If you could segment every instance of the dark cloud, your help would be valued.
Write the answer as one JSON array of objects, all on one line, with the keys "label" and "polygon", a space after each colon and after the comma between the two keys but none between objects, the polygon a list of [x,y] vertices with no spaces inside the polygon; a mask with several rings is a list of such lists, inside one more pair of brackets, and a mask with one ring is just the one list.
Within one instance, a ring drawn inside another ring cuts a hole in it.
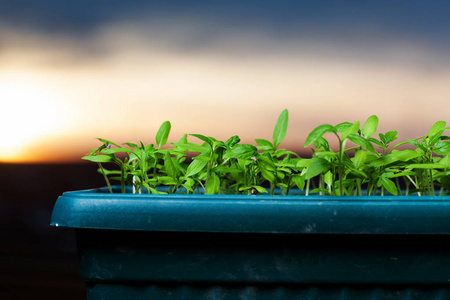
[{"label": "dark cloud", "polygon": [[47,32],[65,32],[75,34],[88,34],[98,26],[120,19],[133,18],[134,15],[144,13],[150,18],[165,16],[176,18],[181,15],[215,22],[220,26],[229,26],[238,29],[244,27],[261,27],[269,34],[286,36],[299,35],[334,34],[343,38],[353,35],[370,38],[385,35],[401,38],[413,38],[439,44],[450,44],[450,36],[447,31],[450,26],[450,3],[446,1],[339,1],[307,1],[275,0],[189,1],[182,0],[166,1],[150,1],[130,0],[124,1],[102,0],[39,0],[5,0],[0,2],[0,19],[11,25],[38,28]]}]

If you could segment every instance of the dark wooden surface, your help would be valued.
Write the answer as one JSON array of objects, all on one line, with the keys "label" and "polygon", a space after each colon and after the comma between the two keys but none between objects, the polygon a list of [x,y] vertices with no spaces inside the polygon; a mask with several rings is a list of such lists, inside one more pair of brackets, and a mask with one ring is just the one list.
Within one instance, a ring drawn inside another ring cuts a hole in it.
[{"label": "dark wooden surface", "polygon": [[7,299],[85,299],[85,291],[84,282],[78,278],[78,264],[74,231],[70,229],[56,228],[49,226],[52,209],[57,197],[65,191],[93,188],[105,185],[103,179],[96,171],[96,164],[0,164],[0,300]]}]

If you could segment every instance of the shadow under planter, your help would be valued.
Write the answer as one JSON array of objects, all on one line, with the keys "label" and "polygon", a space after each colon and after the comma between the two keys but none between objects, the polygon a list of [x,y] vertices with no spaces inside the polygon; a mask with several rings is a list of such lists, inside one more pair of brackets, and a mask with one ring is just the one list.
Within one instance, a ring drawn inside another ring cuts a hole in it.
[{"label": "shadow under planter", "polygon": [[55,204],[51,225],[75,228],[80,260],[80,275],[86,282],[88,299],[449,299],[450,292],[450,197],[376,197],[275,196],[177,195],[148,195],[110,194],[101,189],[64,193]]}]

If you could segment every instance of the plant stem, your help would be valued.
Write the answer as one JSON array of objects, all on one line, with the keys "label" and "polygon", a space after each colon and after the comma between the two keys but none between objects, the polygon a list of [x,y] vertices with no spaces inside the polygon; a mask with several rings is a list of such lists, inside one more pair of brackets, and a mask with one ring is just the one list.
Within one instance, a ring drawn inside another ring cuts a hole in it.
[{"label": "plant stem", "polygon": [[320,177],[320,186],[321,192],[320,190],[320,195],[324,195],[325,193],[324,175],[321,172]]},{"label": "plant stem", "polygon": [[311,179],[307,179],[306,186],[305,196],[308,196],[309,194],[310,180]]},{"label": "plant stem", "polygon": [[401,190],[399,181],[398,177],[395,178],[396,182],[397,189],[398,191],[398,195],[400,195],[401,197],[402,193],[401,195]]},{"label": "plant stem", "polygon": [[123,167],[121,169],[121,192],[124,193],[125,193],[125,171]]},{"label": "plant stem", "polygon": [[108,190],[109,188],[110,193],[113,193],[111,185],[109,180],[106,174],[105,173],[104,169],[101,163],[98,163],[99,168],[101,169],[101,173],[102,173],[107,184]]},{"label": "plant stem", "polygon": [[361,181],[361,179],[357,178],[357,192],[358,196],[362,196]]},{"label": "plant stem", "polygon": [[339,196],[342,196],[343,194],[343,182],[344,172],[343,160],[345,152],[345,146],[346,140],[344,140],[342,141],[339,136],[339,135],[336,134],[337,138],[338,136],[339,144],[339,150],[338,161],[339,185]]},{"label": "plant stem", "polygon": [[369,196],[370,196],[373,186],[373,184],[369,184],[366,191],[366,195]]}]

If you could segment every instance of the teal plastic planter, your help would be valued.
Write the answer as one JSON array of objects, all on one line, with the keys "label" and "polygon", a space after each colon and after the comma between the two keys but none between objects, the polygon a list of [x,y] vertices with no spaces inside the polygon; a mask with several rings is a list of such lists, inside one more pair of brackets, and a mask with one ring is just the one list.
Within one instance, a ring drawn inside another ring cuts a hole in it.
[{"label": "teal plastic planter", "polygon": [[107,193],[105,189],[66,192],[56,201],[50,225],[76,229],[81,276],[86,282],[88,299],[316,299],[450,299],[450,196],[420,197],[416,196],[398,197],[257,196],[195,195],[140,195]]}]

